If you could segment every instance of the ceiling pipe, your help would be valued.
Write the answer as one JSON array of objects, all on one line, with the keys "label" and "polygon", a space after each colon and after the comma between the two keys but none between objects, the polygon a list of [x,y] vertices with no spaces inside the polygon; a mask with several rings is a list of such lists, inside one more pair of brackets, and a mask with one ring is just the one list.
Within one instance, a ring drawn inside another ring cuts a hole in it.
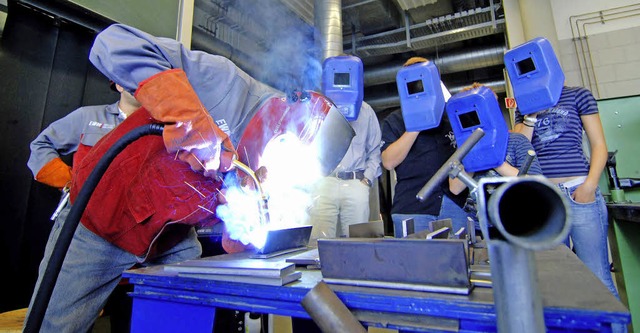
[{"label": "ceiling pipe", "polygon": [[[378,112],[391,108],[396,108],[400,107],[400,101],[399,96],[396,91],[392,94],[388,95],[377,96],[373,96],[367,97],[365,94],[365,100],[374,110]],[[503,93],[506,91],[505,84],[505,80],[497,80],[493,81],[480,82],[480,83],[490,88],[497,94]],[[459,92],[468,85],[460,85],[456,86],[449,86],[448,89],[452,95]]]},{"label": "ceiling pipe", "polygon": [[[504,54],[507,50],[505,46],[494,46],[483,48],[477,48],[470,51],[452,53],[432,60],[435,64],[441,74],[452,73],[466,71],[493,66],[502,65]],[[376,67],[369,67],[365,68],[364,77],[364,86],[370,86],[395,82],[397,72],[402,68],[404,61]]]},{"label": "ceiling pipe", "polygon": [[341,0],[314,0],[314,24],[317,30],[316,42],[320,43],[322,51],[322,57],[321,61],[329,57],[343,55],[342,17],[342,4]]}]

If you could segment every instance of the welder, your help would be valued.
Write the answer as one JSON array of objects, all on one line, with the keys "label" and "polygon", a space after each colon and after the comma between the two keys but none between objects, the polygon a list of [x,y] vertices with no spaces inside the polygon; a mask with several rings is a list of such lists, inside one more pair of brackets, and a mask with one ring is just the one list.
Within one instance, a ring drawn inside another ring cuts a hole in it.
[{"label": "welder", "polygon": [[[86,208],[66,255],[41,327],[41,331],[88,331],[110,293],[119,281],[122,272],[135,264],[149,265],[170,263],[198,257],[201,249],[192,226],[204,220],[217,218],[214,213],[219,203],[219,190],[222,186],[222,174],[233,169],[234,160],[244,158],[237,154],[234,144],[239,142],[262,104],[279,99],[278,91],[255,80],[226,58],[186,49],[175,40],[155,37],[125,25],[112,25],[98,35],[90,52],[90,60],[103,74],[132,93],[142,106],[95,146],[74,169],[71,202],[75,200],[83,183],[102,155],[120,138],[132,129],[144,124],[164,123],[163,137],[147,136],[133,142],[115,158],[103,176]],[[322,117],[335,108],[324,96],[314,95],[314,103],[308,105],[316,110],[316,127],[306,131],[310,139],[321,129]],[[52,233],[41,266],[36,291],[40,283],[56,235]],[[225,238],[222,245],[229,253],[244,249],[244,245]]]}]

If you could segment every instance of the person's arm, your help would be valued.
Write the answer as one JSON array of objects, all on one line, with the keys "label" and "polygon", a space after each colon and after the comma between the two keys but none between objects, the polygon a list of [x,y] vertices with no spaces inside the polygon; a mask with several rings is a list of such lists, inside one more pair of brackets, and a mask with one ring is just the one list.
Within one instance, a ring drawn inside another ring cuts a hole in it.
[{"label": "person's arm", "polygon": [[80,143],[83,126],[87,123],[84,119],[83,109],[79,109],[72,112],[68,115],[52,123],[39,134],[30,144],[30,155],[27,164],[33,174],[35,180],[50,186],[62,189],[71,179],[71,167],[61,160],[61,155],[66,155],[76,151]]},{"label": "person's arm", "polygon": [[165,123],[163,134],[164,142],[168,152],[177,154],[178,158],[190,164],[193,170],[203,171],[208,175],[215,175],[217,170],[226,171],[232,168],[232,160],[236,158],[237,154],[228,135],[218,127],[203,104],[183,69],[187,68],[195,73],[199,69],[209,74],[214,73],[216,77],[206,78],[210,82],[219,83],[220,89],[211,89],[205,93],[213,95],[220,94],[220,101],[224,95],[224,83],[229,81],[229,73],[235,71],[235,66],[226,59],[201,52],[193,52],[186,49],[179,42],[165,38],[158,38],[126,25],[114,24],[98,34],[90,52],[90,59],[94,66],[109,78],[130,92],[135,92],[134,96],[151,115],[155,119]]},{"label": "person's arm", "polygon": [[[370,181],[373,182],[382,174],[381,165],[381,154],[380,150],[381,146],[381,131],[379,123],[372,108],[368,104],[364,103],[363,104],[361,112],[364,111],[368,114],[367,140],[366,145],[366,168],[364,172],[365,177]],[[365,106],[368,110],[364,110]]]},{"label": "person's arm", "polygon": [[514,132],[522,134],[530,141],[532,140],[533,132],[537,123],[537,113],[530,114],[524,116],[520,115],[518,111],[516,111],[515,123],[514,128]]},{"label": "person's arm", "polygon": [[519,171],[518,169],[514,167],[506,161],[499,166],[493,169],[497,172],[502,176],[504,177],[517,176]]},{"label": "person's arm", "polygon": [[595,191],[598,185],[601,174],[606,164],[608,157],[608,152],[604,133],[599,115],[597,113],[581,116],[582,123],[588,137],[590,146],[590,166],[587,178],[584,183],[577,188],[573,195],[575,201],[582,203],[587,203],[595,201]]},{"label": "person's arm", "polygon": [[404,132],[398,139],[387,147],[381,154],[382,164],[387,170],[391,170],[403,162],[419,134],[419,132]]},{"label": "person's arm", "polygon": [[[457,178],[458,177],[451,179],[453,178],[448,177],[449,189],[450,192],[455,195],[458,195],[466,189],[467,187],[461,180]],[[466,173],[470,176],[468,177],[473,177],[474,173],[472,172],[468,172]]]}]

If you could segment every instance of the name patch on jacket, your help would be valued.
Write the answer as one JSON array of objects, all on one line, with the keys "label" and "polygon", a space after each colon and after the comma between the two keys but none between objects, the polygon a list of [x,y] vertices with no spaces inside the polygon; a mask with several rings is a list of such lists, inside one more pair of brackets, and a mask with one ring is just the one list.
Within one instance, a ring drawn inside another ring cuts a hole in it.
[{"label": "name patch on jacket", "polygon": [[95,121],[90,121],[88,125],[94,127],[96,127],[106,129],[111,129],[115,128],[115,125],[113,124],[106,124]]}]

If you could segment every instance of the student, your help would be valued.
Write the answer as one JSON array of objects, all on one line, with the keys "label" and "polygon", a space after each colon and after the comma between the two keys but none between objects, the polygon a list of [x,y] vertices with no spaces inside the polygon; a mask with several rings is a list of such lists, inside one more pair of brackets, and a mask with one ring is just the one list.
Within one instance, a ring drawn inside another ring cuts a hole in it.
[{"label": "student", "polygon": [[374,111],[369,105],[363,102],[357,120],[349,121],[356,133],[344,157],[333,173],[320,181],[314,194],[314,204],[311,211],[311,221],[313,225],[311,239],[325,238],[348,237],[350,225],[369,221],[369,193],[373,183],[381,175],[380,156],[381,137],[380,126]]},{"label": "student", "polygon": [[71,181],[71,167],[62,161],[61,156],[70,154],[79,150],[88,150],[100,139],[119,124],[129,115],[141,106],[131,94],[118,85],[112,82],[110,85],[112,89],[120,93],[120,100],[114,104],[88,106],[80,107],[64,117],[52,123],[37,136],[30,144],[31,153],[27,164],[34,176],[35,180],[58,189],[62,189],[69,186]]},{"label": "student", "polygon": [[[444,115],[438,127],[418,132],[407,132],[400,109],[392,113],[383,120],[382,127],[382,164],[388,170],[395,169],[397,181],[391,210],[395,237],[401,237],[402,221],[409,218],[414,218],[414,232],[428,230],[428,222],[451,217],[455,231],[466,226],[466,214],[462,208],[467,195],[454,195],[450,193],[446,184],[437,187],[433,194],[423,202],[416,199],[416,195],[427,182],[455,151],[455,141],[448,118]],[[414,64],[429,61],[425,58],[416,57],[408,59],[404,66],[409,66]],[[442,85],[446,100],[450,95],[446,88]]]},{"label": "student", "polygon": [[[571,226],[570,236],[575,252],[585,264],[605,285],[614,295],[618,296],[609,267],[607,241],[608,219],[605,202],[598,186],[600,178],[608,157],[608,152],[596,100],[588,89],[581,87],[570,87],[564,86],[562,90],[558,103],[549,109],[524,116],[516,109],[515,130],[529,138],[538,156],[543,174],[559,187],[570,203],[571,215]],[[589,159],[585,156],[582,143],[583,131],[587,133],[590,149]]]},{"label": "student", "polygon": [[[108,296],[118,283],[123,271],[135,264],[144,266],[171,263],[199,257],[201,250],[193,225],[217,219],[213,213],[220,203],[218,194],[222,184],[218,173],[229,171],[236,153],[232,142],[238,142],[249,120],[255,114],[259,100],[278,92],[252,78],[224,57],[188,50],[175,40],[155,37],[128,26],[115,24],[98,34],[90,53],[90,60],[106,76],[131,93],[142,106],[96,144],[91,150],[75,159],[81,162],[74,166],[70,200],[74,203],[79,191],[90,172],[109,148],[132,129],[147,124],[165,122],[163,136],[145,136],[129,144],[112,162],[96,188],[86,208],[69,247],[41,327],[41,332],[87,332],[106,303]],[[40,269],[39,284],[58,234],[52,231]],[[226,250],[235,251],[244,249],[227,238],[222,240]],[[60,214],[57,223],[65,220],[65,214]]]},{"label": "student", "polygon": [[[497,177],[501,176],[506,177],[518,175],[520,169],[526,162],[529,150],[534,150],[527,137],[519,133],[509,132],[505,161],[499,166],[492,169],[479,171],[474,173],[468,173],[477,181],[485,177]],[[465,210],[469,213],[469,217],[475,222],[476,229],[480,230],[477,214],[476,203],[475,198],[469,196]],[[457,178],[453,179],[449,178],[449,188],[452,193],[457,194],[461,193],[467,186]],[[542,171],[537,157],[534,158],[527,172],[530,175],[541,175]],[[484,85],[476,82],[469,86],[462,89],[461,92],[479,88]],[[497,96],[494,91],[494,95],[497,100]]]}]

